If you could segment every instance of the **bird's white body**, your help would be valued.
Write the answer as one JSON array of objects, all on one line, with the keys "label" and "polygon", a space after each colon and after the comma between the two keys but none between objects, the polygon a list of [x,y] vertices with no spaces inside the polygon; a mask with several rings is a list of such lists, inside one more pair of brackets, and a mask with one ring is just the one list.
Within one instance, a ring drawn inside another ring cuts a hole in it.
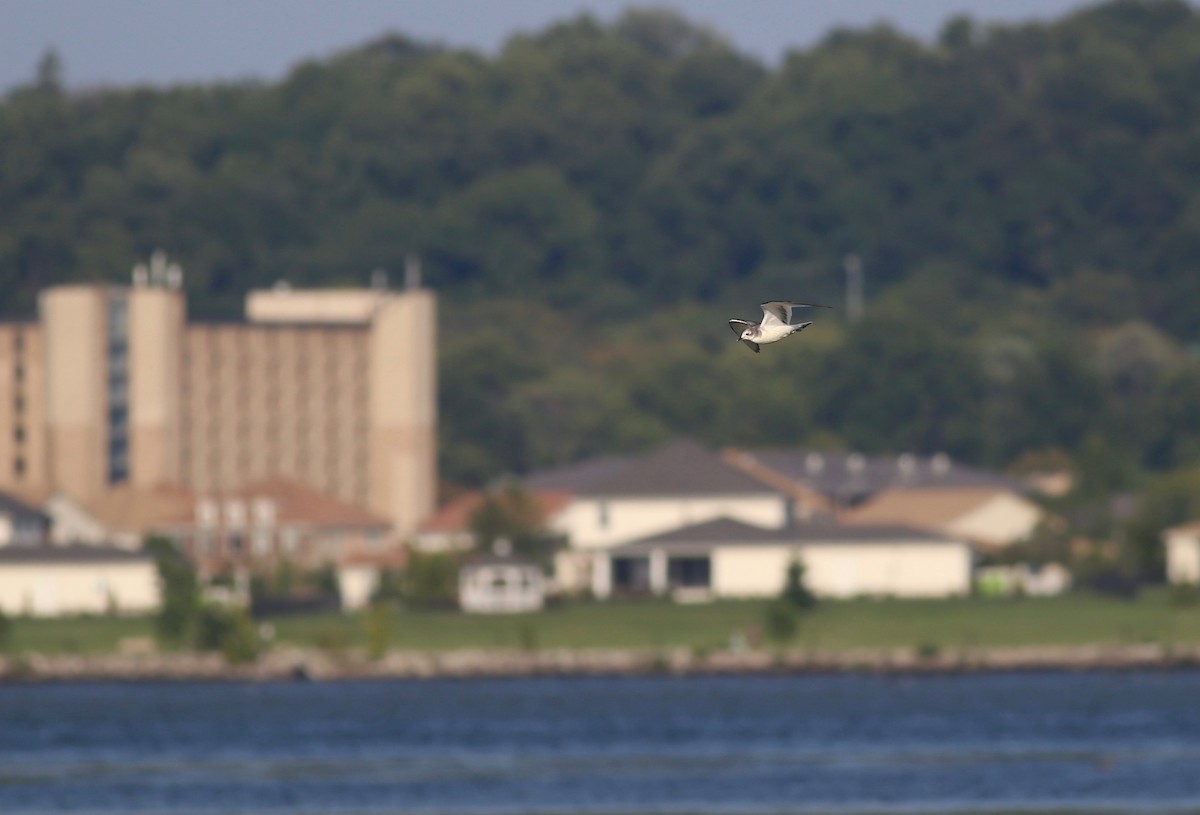
[{"label": "bird's white body", "polygon": [[758,354],[760,345],[774,343],[803,330],[813,323],[809,322],[791,324],[792,310],[801,307],[809,307],[830,308],[823,305],[793,301],[769,301],[761,304],[764,316],[759,324],[754,324],[748,321],[736,319],[729,320],[730,327],[739,334],[739,339]]},{"label": "bird's white body", "polygon": [[[799,325],[789,325],[781,324],[775,325],[761,324],[758,328],[757,334],[749,338],[760,344],[768,344],[777,342],[801,330],[812,323],[807,322]],[[743,334],[748,334],[750,329],[746,329]]]}]

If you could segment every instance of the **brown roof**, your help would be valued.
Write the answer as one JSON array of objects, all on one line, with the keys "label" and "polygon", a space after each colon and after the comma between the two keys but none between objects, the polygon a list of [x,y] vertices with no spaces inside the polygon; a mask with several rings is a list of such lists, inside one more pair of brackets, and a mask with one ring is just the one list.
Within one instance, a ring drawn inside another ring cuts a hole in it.
[{"label": "brown roof", "polygon": [[247,501],[258,499],[269,499],[275,504],[276,524],[294,524],[324,527],[391,527],[391,522],[374,514],[367,509],[322,492],[317,491],[295,481],[282,477],[271,477],[248,485],[232,492],[211,496],[218,499],[241,499]]},{"label": "brown roof", "polygon": [[[465,531],[470,525],[472,515],[484,504],[486,493],[479,491],[472,491],[464,494],[445,505],[426,520],[419,529],[419,533],[444,533]],[[544,522],[564,508],[570,501],[572,497],[570,492],[559,490],[537,490],[524,493],[536,503],[540,511],[540,520]]]},{"label": "brown roof", "polygon": [[110,531],[143,533],[161,525],[176,523],[191,517],[195,501],[195,494],[185,488],[166,486],[148,489],[120,486],[110,490],[80,505]]},{"label": "brown roof", "polygon": [[1002,487],[965,487],[961,488],[937,488],[893,489],[885,490],[864,504],[841,513],[840,520],[847,524],[901,524],[924,528],[940,528],[958,519],[999,495],[1012,494],[1012,490]]}]

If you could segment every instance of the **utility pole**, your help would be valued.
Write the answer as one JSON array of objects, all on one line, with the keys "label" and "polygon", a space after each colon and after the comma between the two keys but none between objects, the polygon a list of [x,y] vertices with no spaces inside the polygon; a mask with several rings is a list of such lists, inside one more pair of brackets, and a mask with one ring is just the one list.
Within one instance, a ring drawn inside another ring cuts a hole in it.
[{"label": "utility pole", "polygon": [[847,319],[852,325],[861,321],[863,314],[863,289],[864,285],[862,260],[856,253],[849,253],[843,257],[843,265],[846,281],[846,305]]}]

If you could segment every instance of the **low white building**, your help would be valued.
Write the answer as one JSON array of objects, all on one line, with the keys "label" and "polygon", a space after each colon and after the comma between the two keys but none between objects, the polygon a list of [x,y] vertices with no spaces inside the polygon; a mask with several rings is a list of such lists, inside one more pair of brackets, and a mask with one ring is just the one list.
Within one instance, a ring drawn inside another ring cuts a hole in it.
[{"label": "low white building", "polygon": [[816,596],[842,598],[859,596],[936,597],[963,595],[970,593],[973,556],[970,545],[963,540],[897,526],[842,526],[830,524],[803,524],[774,529],[750,525],[734,519],[720,518],[592,553],[593,592],[600,598],[623,592],[663,594],[681,592],[692,597],[703,591],[714,597],[765,597],[778,595],[784,588],[788,566],[795,560],[804,565],[804,583]]},{"label": "low white building", "polygon": [[0,547],[0,610],[6,614],[51,617],[78,614],[134,614],[151,612],[160,608],[161,590],[155,562],[151,556],[112,547],[71,544],[67,545],[18,546]]},{"label": "low white building", "polygon": [[543,607],[545,594],[545,579],[540,567],[529,561],[506,555],[490,555],[473,559],[462,567],[459,574],[459,604],[462,611],[476,613],[519,613],[537,611]]},{"label": "low white building", "polygon": [[791,497],[723,461],[721,457],[689,439],[666,444],[646,456],[606,467],[601,477],[592,482],[573,485],[571,501],[548,522],[552,530],[562,535],[569,545],[555,557],[555,586],[562,592],[590,591],[602,596],[605,576],[593,571],[593,554],[649,536],[723,517],[766,528],[781,528],[791,520]]},{"label": "low white building", "polygon": [[1172,583],[1181,583],[1200,584],[1200,522],[1194,522],[1165,530],[1163,535],[1166,552],[1166,567],[1168,580]]}]

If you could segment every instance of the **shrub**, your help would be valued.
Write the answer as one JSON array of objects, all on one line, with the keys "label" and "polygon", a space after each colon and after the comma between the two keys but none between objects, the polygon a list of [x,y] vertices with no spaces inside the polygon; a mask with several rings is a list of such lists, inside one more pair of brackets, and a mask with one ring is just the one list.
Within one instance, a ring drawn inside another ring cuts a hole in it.
[{"label": "shrub", "polygon": [[231,664],[251,662],[258,657],[261,646],[253,620],[245,609],[234,607],[210,604],[202,607],[198,616],[196,631],[196,647],[202,650],[219,650]]},{"label": "shrub", "polygon": [[374,602],[369,606],[364,615],[368,655],[373,659],[379,659],[383,657],[390,643],[392,626],[394,618],[394,609],[392,604],[387,602]]},{"label": "shrub", "polygon": [[158,537],[148,537],[144,544],[144,549],[154,555],[162,589],[161,607],[155,621],[156,631],[161,640],[174,644],[183,644],[193,631],[200,606],[200,591],[194,568],[169,539]]},{"label": "shrub", "polygon": [[816,604],[816,598],[804,583],[805,566],[798,560],[793,560],[787,567],[785,586],[782,597],[796,609],[812,609]]},{"label": "shrub", "polygon": [[2,610],[0,610],[0,651],[6,650],[11,640],[12,634],[12,623]]},{"label": "shrub", "polygon": [[799,618],[795,607],[788,601],[781,599],[772,602],[766,606],[764,614],[764,628],[769,639],[778,644],[786,643],[794,637],[799,627]]},{"label": "shrub", "polygon": [[457,558],[443,553],[421,553],[415,552],[411,555],[402,579],[403,595],[406,602],[411,606],[417,608],[427,608],[450,607],[457,603],[458,571],[459,566]]}]

